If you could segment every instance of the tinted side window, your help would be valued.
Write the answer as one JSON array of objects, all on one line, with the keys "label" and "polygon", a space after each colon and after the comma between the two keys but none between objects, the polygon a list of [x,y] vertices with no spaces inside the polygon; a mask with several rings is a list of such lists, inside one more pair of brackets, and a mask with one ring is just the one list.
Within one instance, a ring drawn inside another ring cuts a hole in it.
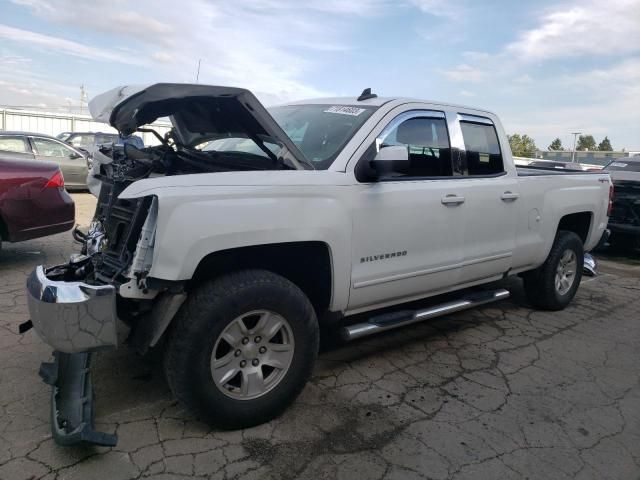
[{"label": "tinted side window", "polygon": [[504,172],[503,161],[496,131],[493,125],[482,124],[460,121],[466,152],[466,162],[469,175],[487,175],[496,174]]},{"label": "tinted side window", "polygon": [[451,160],[451,152],[446,124],[444,119],[436,118],[410,118],[400,124],[383,139],[381,147],[393,145],[407,145],[409,152],[409,164],[408,171],[399,173],[400,175],[415,177],[453,176],[453,172]]},{"label": "tinted side window", "polygon": [[21,153],[25,153],[29,152],[27,147],[26,142],[24,137],[16,136],[0,136],[0,151],[15,152]]}]

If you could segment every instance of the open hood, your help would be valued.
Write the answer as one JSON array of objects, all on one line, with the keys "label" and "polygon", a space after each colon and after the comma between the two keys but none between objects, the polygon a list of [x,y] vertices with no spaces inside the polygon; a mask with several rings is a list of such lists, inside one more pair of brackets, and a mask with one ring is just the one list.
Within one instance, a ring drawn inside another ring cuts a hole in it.
[{"label": "open hood", "polygon": [[186,146],[194,146],[205,141],[229,137],[240,134],[252,139],[270,139],[284,148],[277,155],[288,158],[298,169],[312,168],[300,151],[253,94],[248,90],[239,88],[189,84],[160,83],[148,86],[124,86],[113,89],[95,97],[89,104],[89,110],[96,121],[107,122],[122,134],[128,135],[134,132],[140,127],[151,123],[162,117],[169,117],[174,127],[176,141]]}]

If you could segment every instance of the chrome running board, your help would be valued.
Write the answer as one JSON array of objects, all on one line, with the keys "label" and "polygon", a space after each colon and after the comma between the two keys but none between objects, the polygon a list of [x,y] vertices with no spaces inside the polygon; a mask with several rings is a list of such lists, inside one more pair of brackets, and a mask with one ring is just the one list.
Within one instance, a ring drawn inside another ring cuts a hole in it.
[{"label": "chrome running board", "polygon": [[433,306],[426,309],[418,310],[407,310],[388,313],[372,317],[368,321],[344,327],[341,330],[341,336],[347,341],[349,341],[384,331],[401,327],[426,320],[489,303],[508,298],[510,295],[509,291],[502,289],[479,292],[468,294],[457,300]]}]

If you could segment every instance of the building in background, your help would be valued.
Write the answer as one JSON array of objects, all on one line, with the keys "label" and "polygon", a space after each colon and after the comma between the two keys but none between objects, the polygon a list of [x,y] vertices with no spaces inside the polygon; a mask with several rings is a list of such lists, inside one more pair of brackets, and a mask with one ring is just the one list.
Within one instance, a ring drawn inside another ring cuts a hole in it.
[{"label": "building in background", "polygon": [[[56,113],[33,110],[26,110],[11,108],[0,108],[0,130],[33,132],[55,136],[63,132],[91,132],[116,133],[118,132],[107,124],[93,121],[92,116],[72,113]],[[147,146],[156,145],[160,142],[153,134],[146,132],[140,132],[135,135],[140,135]],[[171,128],[171,124],[167,122],[158,122],[149,126],[162,136]]]}]

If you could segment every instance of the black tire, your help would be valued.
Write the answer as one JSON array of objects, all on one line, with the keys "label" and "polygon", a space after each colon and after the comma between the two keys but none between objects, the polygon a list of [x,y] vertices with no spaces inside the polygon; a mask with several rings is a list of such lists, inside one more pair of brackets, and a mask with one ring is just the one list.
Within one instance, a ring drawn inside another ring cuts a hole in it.
[{"label": "black tire", "polygon": [[[317,357],[319,342],[318,324],[314,310],[307,297],[298,287],[288,280],[271,272],[262,270],[245,270],[228,274],[203,284],[193,291],[176,316],[165,348],[164,363],[168,384],[179,402],[199,418],[212,426],[225,429],[236,429],[258,425],[279,416],[302,390],[311,374]],[[257,398],[251,399],[230,398],[214,383],[210,361],[215,344],[227,326],[240,316],[259,309],[265,309],[276,313],[287,320],[295,343],[292,360],[289,367],[275,386]]]},{"label": "black tire", "polygon": [[[525,293],[529,301],[534,307],[539,309],[555,311],[564,309],[572,300],[580,284],[583,269],[584,255],[583,245],[579,236],[573,232],[567,231],[559,231],[549,254],[544,264],[534,271],[528,272],[523,276]],[[561,294],[556,287],[556,274],[558,266],[562,257],[567,250],[571,250],[575,254],[577,265],[571,286],[566,293]]]}]

